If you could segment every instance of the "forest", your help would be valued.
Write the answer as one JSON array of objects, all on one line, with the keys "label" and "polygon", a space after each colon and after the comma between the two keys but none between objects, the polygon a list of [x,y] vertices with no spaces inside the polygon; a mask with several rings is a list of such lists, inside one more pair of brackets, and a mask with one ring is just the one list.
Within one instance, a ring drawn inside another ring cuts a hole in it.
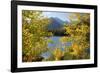
[{"label": "forest", "polygon": [[[71,60],[90,59],[90,14],[88,13],[83,13],[69,12],[68,15],[68,17],[66,13],[65,12],[65,16],[69,21],[70,22],[64,21],[63,22],[60,18],[54,17],[47,17],[43,15],[43,11],[27,10],[22,10],[22,61],[25,62],[34,62],[41,61],[39,62],[46,61],[54,61],[67,60]],[[53,13],[52,11],[51,13]]]}]

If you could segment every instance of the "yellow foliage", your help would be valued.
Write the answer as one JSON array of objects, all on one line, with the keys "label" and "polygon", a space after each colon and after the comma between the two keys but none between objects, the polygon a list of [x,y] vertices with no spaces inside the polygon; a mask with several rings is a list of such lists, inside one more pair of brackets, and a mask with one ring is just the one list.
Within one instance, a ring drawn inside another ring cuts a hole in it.
[{"label": "yellow foliage", "polygon": [[[23,19],[22,24],[22,40],[23,38],[22,42],[23,46],[22,44],[23,51],[22,49],[23,53],[23,55],[27,57],[29,60],[26,61],[32,61],[33,58],[31,57],[36,57],[40,56],[40,54],[46,51],[47,51],[47,46],[46,48],[47,44],[47,40],[45,40],[45,36],[49,36],[53,34],[51,32],[49,33],[45,28],[49,23],[49,19],[47,18],[42,17],[41,14],[43,12],[39,11],[25,10],[23,10],[22,13],[22,21]],[[30,21],[28,20],[26,19],[30,19]]]},{"label": "yellow foliage", "polygon": [[60,41],[64,43],[65,42],[66,44],[68,37],[62,37],[61,36]]},{"label": "yellow foliage", "polygon": [[64,55],[64,51],[63,53],[59,48],[56,48],[53,52],[53,54],[55,58],[55,60],[60,60],[60,58]]},{"label": "yellow foliage", "polygon": [[80,45],[74,43],[73,45],[72,43],[72,49],[73,51],[69,53],[77,57],[81,56],[81,55],[83,52],[83,50]]}]

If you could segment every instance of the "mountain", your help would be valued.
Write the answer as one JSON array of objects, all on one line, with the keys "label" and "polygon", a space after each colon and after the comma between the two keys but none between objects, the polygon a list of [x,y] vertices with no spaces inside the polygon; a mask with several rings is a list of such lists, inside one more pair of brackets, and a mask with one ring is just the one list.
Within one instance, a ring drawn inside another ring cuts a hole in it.
[{"label": "mountain", "polygon": [[63,24],[67,22],[65,22],[60,19],[56,17],[55,18],[53,17],[49,19],[51,20],[51,22],[48,26],[48,30],[53,30],[53,31],[62,29],[64,26]]},{"label": "mountain", "polygon": [[64,34],[65,31],[63,27],[64,27],[64,23],[68,23],[66,20],[66,22],[56,17],[54,18],[53,16],[51,19],[50,17],[51,23],[47,26],[47,30],[51,32],[53,32],[54,35],[60,35]]}]

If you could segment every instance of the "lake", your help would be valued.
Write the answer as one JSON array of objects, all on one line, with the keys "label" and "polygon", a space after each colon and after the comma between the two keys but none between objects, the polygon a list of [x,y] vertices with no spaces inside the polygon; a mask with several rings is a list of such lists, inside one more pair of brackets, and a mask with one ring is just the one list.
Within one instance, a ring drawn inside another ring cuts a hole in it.
[{"label": "lake", "polygon": [[[69,42],[63,43],[60,41],[60,38],[63,36],[55,36],[47,38],[49,39],[53,42],[49,42],[47,47],[52,51],[57,48],[61,49],[61,51],[64,51],[64,47],[72,46],[70,45],[73,43]],[[47,59],[48,58],[52,55],[51,54],[48,50],[47,52],[42,53],[41,56]]]}]

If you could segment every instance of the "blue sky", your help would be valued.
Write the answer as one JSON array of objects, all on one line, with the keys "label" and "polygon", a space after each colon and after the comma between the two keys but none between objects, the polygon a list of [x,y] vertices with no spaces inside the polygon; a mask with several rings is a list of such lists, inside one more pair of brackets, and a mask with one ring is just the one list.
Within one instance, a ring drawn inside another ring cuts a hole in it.
[{"label": "blue sky", "polygon": [[46,12],[43,12],[43,16],[50,18],[51,17],[56,17],[64,21],[69,21],[69,19],[68,18],[70,13],[64,12],[53,12],[47,11],[49,12],[44,11]]}]

